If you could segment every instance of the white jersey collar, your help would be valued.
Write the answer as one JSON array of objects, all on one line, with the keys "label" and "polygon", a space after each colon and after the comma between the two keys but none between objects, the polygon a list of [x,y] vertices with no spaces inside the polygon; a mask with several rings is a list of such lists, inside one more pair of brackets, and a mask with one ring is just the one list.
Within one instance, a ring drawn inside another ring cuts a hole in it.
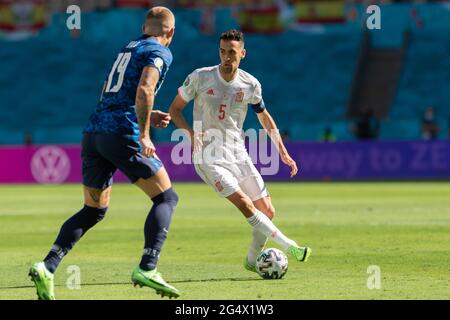
[{"label": "white jersey collar", "polygon": [[224,85],[229,86],[233,84],[239,77],[240,71],[238,67],[235,77],[230,81],[229,82],[224,79],[223,78],[220,73],[220,65],[217,65],[216,68],[216,72],[219,79]]}]

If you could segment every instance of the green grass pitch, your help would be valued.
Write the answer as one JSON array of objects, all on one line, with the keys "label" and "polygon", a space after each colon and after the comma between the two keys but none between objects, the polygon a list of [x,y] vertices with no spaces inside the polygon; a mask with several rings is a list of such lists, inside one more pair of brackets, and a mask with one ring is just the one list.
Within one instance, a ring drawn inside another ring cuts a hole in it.
[{"label": "green grass pitch", "polygon": [[[448,299],[450,295],[450,183],[408,183],[274,183],[268,184],[277,213],[274,222],[288,236],[314,249],[308,263],[299,263],[290,258],[288,272],[283,280],[263,280],[254,274],[243,269],[242,262],[251,239],[251,229],[241,214],[204,184],[175,184],[180,200],[159,264],[159,269],[167,280],[181,291],[181,299],[437,299]],[[105,219],[86,234],[65,259],[56,273],[56,299],[162,299],[149,288],[133,288],[130,279],[132,268],[139,262],[143,245],[143,225],[151,204],[141,191],[130,185],[114,185],[109,210]],[[55,186],[0,186],[0,299],[36,299],[35,290],[27,275],[30,264],[40,260],[45,256],[64,221],[81,207],[81,187],[76,185]],[[66,282],[71,279],[70,265],[77,265],[81,271],[81,289],[69,289]],[[379,266],[379,289],[370,286],[377,275],[370,266]],[[268,247],[278,247],[272,241]]]}]

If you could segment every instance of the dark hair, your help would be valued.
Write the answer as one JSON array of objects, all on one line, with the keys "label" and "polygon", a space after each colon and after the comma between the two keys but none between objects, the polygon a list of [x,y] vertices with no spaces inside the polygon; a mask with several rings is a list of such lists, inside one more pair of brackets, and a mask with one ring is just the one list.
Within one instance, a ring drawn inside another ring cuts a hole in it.
[{"label": "dark hair", "polygon": [[236,40],[234,41],[238,41],[244,43],[244,35],[241,31],[233,29],[231,30],[229,30],[222,33],[220,37],[220,40],[231,41]]}]

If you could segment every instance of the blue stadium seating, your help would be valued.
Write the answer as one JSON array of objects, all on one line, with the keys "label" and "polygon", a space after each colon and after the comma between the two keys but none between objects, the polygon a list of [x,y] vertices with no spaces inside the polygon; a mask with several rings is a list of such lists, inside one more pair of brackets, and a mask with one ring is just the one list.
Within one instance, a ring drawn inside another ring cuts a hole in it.
[{"label": "blue stadium seating", "polygon": [[[100,94],[103,80],[119,48],[138,35],[145,10],[129,9],[84,14],[82,18],[82,30],[79,38],[72,38],[65,26],[66,15],[55,15],[50,25],[37,36],[26,41],[1,41],[0,59],[3,63],[0,75],[0,90],[2,118],[0,122],[0,143],[21,144],[25,132],[32,132],[34,143],[79,143],[81,131]],[[290,31],[268,37],[260,35],[247,35],[248,55],[240,67],[256,76],[262,83],[265,101],[281,129],[288,130],[293,140],[317,140],[326,125],[331,125],[338,139],[352,139],[345,113],[355,70],[361,36],[360,23],[348,23],[320,28],[316,30]],[[413,30],[410,47],[401,81],[390,119],[382,124],[382,137],[388,139],[404,138],[409,139],[419,138],[418,123],[425,105],[434,105],[442,118],[441,125],[446,128],[446,121],[450,114],[449,108],[450,92],[447,87],[450,82],[450,41],[446,35],[449,26],[450,10],[443,13],[431,5],[418,6],[425,21],[425,28]],[[193,10],[177,11],[177,31],[172,47],[174,62],[165,83],[156,100],[156,107],[166,111],[175,93],[176,89],[193,69],[218,63],[217,36],[201,36],[197,28],[200,12]],[[407,27],[408,5],[402,5],[402,19],[386,19],[386,27],[399,32],[390,32],[373,39],[376,46],[398,45],[398,35]],[[221,9],[217,19],[220,31],[237,26],[228,9]],[[154,137],[161,142],[170,140],[171,130],[155,130]],[[250,111],[245,127],[258,126],[256,117]],[[383,15],[390,16],[388,9]],[[186,115],[191,119],[190,110]],[[392,14],[399,13],[397,8]]]},{"label": "blue stadium seating", "polygon": [[440,135],[441,139],[447,137],[448,127],[450,119],[450,90],[448,90],[450,83],[450,39],[447,35],[450,25],[450,6],[436,5],[422,5],[416,7],[419,19],[423,22],[423,27],[418,27],[412,20],[410,23],[411,37],[399,86],[397,95],[391,110],[390,118],[382,124],[381,138],[388,139],[417,139],[420,135],[420,126],[423,113],[427,106],[433,106],[441,129]]}]

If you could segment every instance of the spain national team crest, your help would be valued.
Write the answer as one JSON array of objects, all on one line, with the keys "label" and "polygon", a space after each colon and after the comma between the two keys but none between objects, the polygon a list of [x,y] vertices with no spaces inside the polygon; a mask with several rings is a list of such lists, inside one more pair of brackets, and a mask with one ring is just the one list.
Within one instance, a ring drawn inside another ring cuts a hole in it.
[{"label": "spain national team crest", "polygon": [[241,90],[236,93],[236,97],[235,101],[239,103],[243,102],[244,96],[244,91],[243,93],[242,89],[239,89]]}]

